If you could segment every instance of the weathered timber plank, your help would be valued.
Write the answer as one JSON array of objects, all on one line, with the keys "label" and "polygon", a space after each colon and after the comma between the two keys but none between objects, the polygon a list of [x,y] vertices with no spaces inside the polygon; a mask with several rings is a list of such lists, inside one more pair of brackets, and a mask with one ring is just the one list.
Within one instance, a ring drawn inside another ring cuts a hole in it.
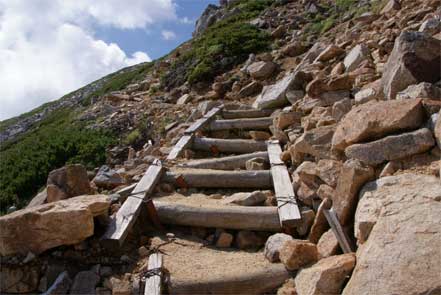
[{"label": "weathered timber plank", "polygon": [[263,158],[268,160],[268,153],[264,151],[263,152],[259,152],[244,154],[242,155],[230,156],[219,158],[215,158],[195,160],[189,161],[185,163],[179,164],[178,167],[191,168],[208,169],[227,170],[244,169],[247,161],[253,158],[258,157]]},{"label": "weathered timber plank", "polygon": [[271,115],[274,111],[275,110],[269,109],[258,110],[256,109],[248,109],[246,110],[223,110],[222,115],[223,118],[228,119],[250,118],[266,117]]},{"label": "weathered timber plank", "polygon": [[157,208],[158,215],[161,223],[166,224],[188,226],[245,230],[268,231],[276,232],[281,230],[279,219],[276,207],[267,207],[263,206],[259,207],[233,206],[200,206],[175,203],[154,200],[155,207]]},{"label": "weathered timber plank", "polygon": [[260,267],[256,269],[248,269],[250,271],[238,273],[227,271],[228,265],[224,266],[226,270],[223,275],[215,278],[201,278],[203,279],[194,278],[187,280],[182,280],[174,279],[172,272],[171,277],[168,283],[168,289],[171,294],[181,295],[196,294],[236,295],[239,294],[273,294],[273,291],[283,284],[291,275],[281,263],[272,263],[265,267]]},{"label": "weathered timber plank", "polygon": [[154,253],[149,256],[148,266],[148,270],[154,272],[153,274],[150,274],[148,278],[146,278],[145,284],[144,295],[162,295],[162,275],[163,259],[163,255],[159,253]]},{"label": "weathered timber plank", "polygon": [[173,148],[172,150],[167,157],[167,160],[174,160],[178,157],[180,156],[184,149],[191,145],[192,141],[193,141],[194,135],[190,134],[192,135],[185,135],[180,138],[180,139]]},{"label": "weathered timber plank", "polygon": [[126,200],[116,214],[115,218],[112,218],[102,239],[116,241],[121,245],[124,241],[129,231],[139,215],[142,205],[146,198],[151,192],[161,177],[163,170],[162,164],[159,160],[155,160],[149,167],[144,175]]},{"label": "weathered timber plank", "polygon": [[348,237],[346,233],[342,227],[334,210],[331,208],[330,210],[326,209],[324,210],[324,214],[330,226],[338,241],[340,246],[344,253],[349,253],[354,252],[352,248],[352,246]]},{"label": "weathered timber plank", "polygon": [[223,108],[223,104],[222,106],[216,107],[211,110],[205,115],[201,118],[199,119],[190,126],[185,130],[185,134],[191,134],[201,129],[207,125],[222,109]]},{"label": "weathered timber plank", "polygon": [[193,142],[192,149],[196,150],[207,151],[211,151],[214,147],[218,152],[225,153],[235,153],[239,154],[248,153],[267,150],[266,143],[263,141],[250,140],[242,139],[228,139],[206,138],[195,138]]},{"label": "weathered timber plank", "polygon": [[167,171],[161,181],[171,183],[176,186],[181,186],[183,181],[188,187],[211,188],[257,188],[264,189],[271,188],[271,173],[269,170],[255,171],[232,171],[203,169],[193,169],[189,170],[184,169],[177,171]]},{"label": "weathered timber plank", "polygon": [[288,171],[284,163],[280,159],[280,155],[282,152],[278,141],[270,141],[268,144],[268,150],[271,167],[272,178],[278,207],[279,217],[282,227],[288,229],[296,226],[301,225],[301,214],[296,202],[296,198]]},{"label": "weathered timber plank", "polygon": [[281,159],[281,155],[282,151],[278,141],[277,140],[273,141],[275,140],[271,141],[270,140],[267,144],[268,155],[271,165],[285,165],[285,164]]},{"label": "weathered timber plank", "polygon": [[208,128],[210,131],[225,130],[232,129],[263,130],[268,129],[270,125],[274,122],[272,117],[263,117],[261,118],[253,118],[235,119],[219,120],[215,120],[211,122]]}]

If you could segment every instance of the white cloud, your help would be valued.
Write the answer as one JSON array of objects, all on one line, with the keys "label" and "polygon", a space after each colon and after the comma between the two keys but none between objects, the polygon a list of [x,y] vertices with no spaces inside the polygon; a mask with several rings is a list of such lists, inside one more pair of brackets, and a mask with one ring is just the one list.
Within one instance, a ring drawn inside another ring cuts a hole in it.
[{"label": "white cloud", "polygon": [[161,33],[163,39],[166,40],[172,40],[176,39],[176,35],[173,31],[167,30],[162,30]]},{"label": "white cloud", "polygon": [[48,101],[59,97],[107,74],[123,67],[151,60],[146,52],[136,52],[129,56],[116,44],[105,42],[94,37],[94,28],[101,26],[110,26],[121,29],[145,28],[152,24],[165,20],[176,20],[175,8],[172,0],[131,0],[129,6],[125,1],[113,0],[0,0],[0,120],[23,113]]},{"label": "white cloud", "polygon": [[189,17],[185,17],[181,18],[178,20],[179,22],[180,23],[188,25],[194,25],[196,21],[188,18]]}]

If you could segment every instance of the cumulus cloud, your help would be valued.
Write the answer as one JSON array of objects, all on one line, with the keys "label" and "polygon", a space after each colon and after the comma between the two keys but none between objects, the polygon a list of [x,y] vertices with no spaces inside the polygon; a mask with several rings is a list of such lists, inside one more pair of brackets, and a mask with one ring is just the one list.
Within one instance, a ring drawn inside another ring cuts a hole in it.
[{"label": "cumulus cloud", "polygon": [[176,20],[175,8],[172,0],[132,0],[129,5],[121,0],[31,0],[0,0],[0,120],[22,113],[50,100],[58,98],[65,94],[118,69],[142,62],[151,60],[146,52],[136,52],[131,55],[126,54],[117,44],[104,42],[94,36],[94,29],[104,25],[122,29],[146,28],[150,25],[165,20]]},{"label": "cumulus cloud", "polygon": [[161,33],[163,39],[166,40],[172,40],[176,39],[176,35],[173,31],[167,30],[162,30]]}]

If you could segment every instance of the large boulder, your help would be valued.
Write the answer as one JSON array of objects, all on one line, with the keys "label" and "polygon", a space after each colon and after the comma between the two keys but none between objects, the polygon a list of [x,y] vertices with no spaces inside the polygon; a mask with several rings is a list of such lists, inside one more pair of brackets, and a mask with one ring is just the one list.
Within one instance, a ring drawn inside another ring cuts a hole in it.
[{"label": "large boulder", "polygon": [[265,245],[264,252],[265,257],[271,262],[278,262],[279,260],[279,256],[280,250],[284,244],[285,242],[293,240],[293,238],[289,235],[282,233],[278,233],[269,237]]},{"label": "large boulder", "polygon": [[275,84],[264,87],[261,94],[257,98],[253,104],[253,107],[257,109],[265,109],[278,107],[283,106],[289,102],[286,97],[286,93],[295,80],[295,75],[291,73],[286,75],[283,79],[279,81]]},{"label": "large boulder", "polygon": [[441,184],[440,179],[432,176],[411,174],[400,174],[402,175],[385,177],[365,185],[360,194],[360,199],[355,218],[355,233],[358,238],[360,245],[357,251],[357,264],[350,280],[343,292],[344,295],[356,294],[361,295],[376,294],[380,295],[399,294],[441,294],[441,264],[439,260],[441,253],[440,243],[441,239]]},{"label": "large boulder", "polygon": [[75,164],[73,165],[67,165],[61,168],[51,171],[48,176],[47,183],[47,202],[51,202],[78,196],[92,193],[92,190],[85,167],[79,164]]},{"label": "large boulder", "polygon": [[0,217],[0,255],[4,256],[18,253],[25,254],[31,251],[36,255],[48,249],[62,245],[69,245],[76,244],[93,235],[94,231],[94,222],[93,217],[100,215],[107,214],[110,203],[109,197],[102,195],[85,195],[29,208],[13,212],[13,213]]},{"label": "large boulder", "polygon": [[344,64],[347,72],[350,72],[356,69],[361,63],[369,58],[370,54],[369,48],[362,44],[354,47],[347,55],[344,60]]},{"label": "large boulder", "polygon": [[291,240],[285,242],[281,248],[279,252],[279,257],[281,261],[285,266],[289,270],[296,270],[301,268],[307,265],[314,263],[319,259],[316,245],[308,241],[300,240]]},{"label": "large boulder", "polygon": [[427,128],[423,128],[415,131],[386,137],[379,140],[367,143],[352,145],[345,150],[345,154],[348,158],[357,159],[369,165],[375,166],[384,162],[403,158],[427,151],[434,146],[435,142],[431,131]]},{"label": "large boulder", "polygon": [[94,182],[97,187],[105,188],[107,189],[111,189],[121,185],[125,184],[125,181],[121,175],[116,171],[105,165],[103,165],[99,170],[97,174],[92,181]]},{"label": "large boulder", "polygon": [[335,193],[332,200],[333,202],[333,207],[341,223],[344,225],[348,224],[352,218],[356,208],[358,199],[357,200],[357,195],[361,187],[367,182],[371,180],[375,177],[374,169],[371,167],[364,164],[357,160],[349,160],[344,163],[339,176]]},{"label": "large boulder", "polygon": [[269,78],[273,73],[276,68],[276,64],[270,61],[257,61],[259,62],[255,62],[250,65],[249,65],[247,69],[251,77],[258,80],[261,80]]},{"label": "large boulder", "polygon": [[441,89],[438,87],[430,83],[426,82],[422,82],[420,83],[415,85],[411,85],[409,86],[404,90],[398,93],[397,94],[396,98],[399,99],[405,99],[420,98],[436,100],[441,100]]},{"label": "large boulder", "polygon": [[439,68],[441,61],[441,40],[433,38],[426,34],[419,32],[410,32],[404,31],[396,38],[394,47],[384,68],[385,70],[382,79],[382,86],[386,99],[394,99],[398,92],[404,90],[407,86],[421,82],[428,82],[433,83],[441,79],[441,72]]},{"label": "large boulder", "polygon": [[0,270],[0,293],[2,294],[21,293],[19,294],[28,293],[35,293],[38,287],[40,274],[40,267],[37,265],[10,265],[2,263]]},{"label": "large boulder", "polygon": [[303,133],[301,137],[299,137],[291,147],[291,153],[298,153],[307,154],[313,156],[318,159],[327,159],[331,158],[331,143],[334,133],[335,129],[335,125],[328,126],[324,126],[309,130]]},{"label": "large boulder", "polygon": [[424,115],[424,111],[420,99],[410,99],[408,100],[371,102],[357,106],[347,113],[337,127],[332,139],[332,149],[343,151],[347,146],[357,143],[370,140],[374,140],[395,132],[403,130],[416,129],[423,123]]},{"label": "large boulder", "polygon": [[[348,254],[338,255],[322,259],[311,267],[303,269],[298,273],[295,279],[295,284],[298,295],[327,295],[340,294],[342,288],[347,276],[349,276],[354,268],[356,259],[354,254],[350,253]],[[374,295],[378,293],[370,293]],[[359,294],[356,291],[354,294]]]}]

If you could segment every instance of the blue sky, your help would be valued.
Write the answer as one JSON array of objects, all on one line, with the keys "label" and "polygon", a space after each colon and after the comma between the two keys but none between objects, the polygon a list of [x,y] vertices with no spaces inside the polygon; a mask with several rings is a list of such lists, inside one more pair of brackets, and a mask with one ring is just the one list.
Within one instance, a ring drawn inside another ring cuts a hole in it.
[{"label": "blue sky", "polygon": [[31,110],[46,102],[56,99],[97,79],[124,67],[158,58],[166,54],[182,43],[191,38],[195,21],[209,4],[218,4],[218,0],[132,0],[128,1],[114,0],[0,0],[0,121]]},{"label": "blue sky", "polygon": [[[184,42],[190,39],[194,28],[194,23],[204,10],[210,4],[214,4],[218,5],[218,0],[180,0],[176,2],[176,12],[179,20],[155,24],[151,27],[144,29],[124,30],[112,28],[108,28],[98,29],[96,33],[98,38],[102,39],[108,42],[113,42],[118,44],[126,53],[131,54],[137,51],[147,52],[152,59],[156,59],[161,57],[169,52]],[[162,31],[169,31],[175,33],[175,37],[165,41],[162,35]]]}]

